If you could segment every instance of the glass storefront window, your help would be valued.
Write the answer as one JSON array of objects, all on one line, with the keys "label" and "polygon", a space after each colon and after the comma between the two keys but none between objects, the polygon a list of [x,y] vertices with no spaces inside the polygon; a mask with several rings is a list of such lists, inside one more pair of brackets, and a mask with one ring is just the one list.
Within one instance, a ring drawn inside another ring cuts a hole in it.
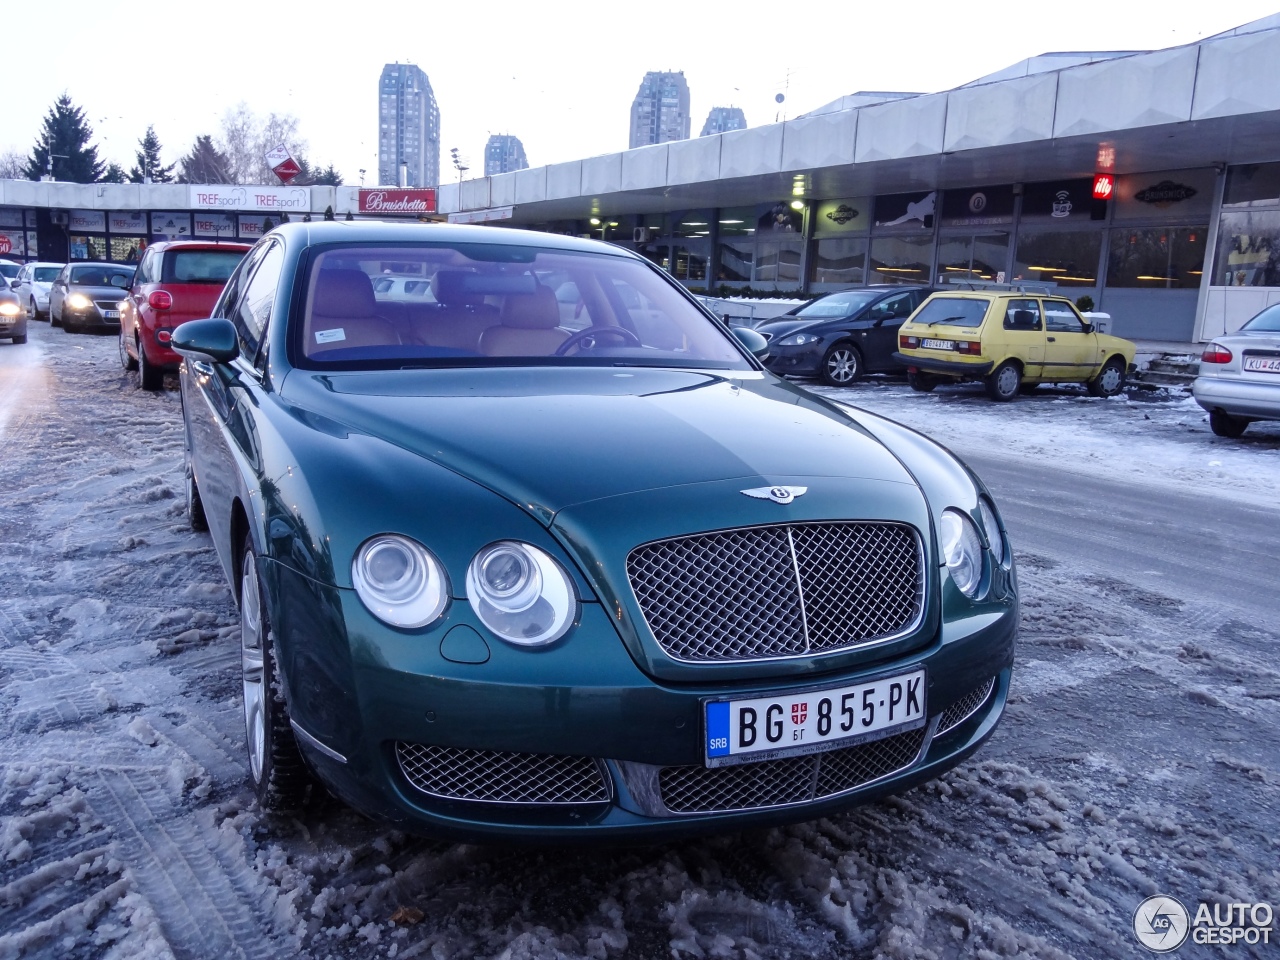
[{"label": "glass storefront window", "polygon": [[845,239],[820,239],[815,242],[809,281],[815,283],[863,284],[865,280],[868,240],[864,238]]},{"label": "glass storefront window", "polygon": [[679,246],[672,248],[672,275],[677,279],[688,282],[705,283],[707,276],[707,256],[701,249]]},{"label": "glass storefront window", "polygon": [[110,240],[110,260],[114,262],[137,263],[139,259],[141,249],[145,248],[145,239],[138,237],[117,237],[113,236]]},{"label": "glass storefront window", "polygon": [[101,261],[106,259],[106,237],[96,236],[72,235],[69,239],[69,251],[71,260]]},{"label": "glass storefront window", "polygon": [[719,261],[718,280],[730,282],[750,282],[755,248],[754,242],[749,240],[723,241],[719,246]]},{"label": "glass storefront window", "polygon": [[799,284],[800,278],[801,244],[792,242],[760,242],[757,247],[754,279],[759,282],[792,283]]},{"label": "glass storefront window", "polygon": [[1205,256],[1205,240],[1207,226],[1137,229],[1115,229],[1111,231],[1109,260],[1106,283],[1108,287],[1191,289],[1199,287]]},{"label": "glass storefront window", "polygon": [[720,210],[717,224],[720,237],[750,236],[755,233],[757,215],[755,207],[741,207]]},{"label": "glass storefront window", "polygon": [[1280,286],[1280,209],[1267,210],[1224,210],[1220,217],[1218,246],[1212,283],[1216,285],[1235,286]]},{"label": "glass storefront window", "polygon": [[1243,207],[1273,205],[1280,204],[1280,163],[1233,166],[1228,172],[1223,207]]},{"label": "glass storefront window", "polygon": [[1060,286],[1075,287],[1097,287],[1097,275],[1103,235],[1101,231],[1030,231],[1020,232],[1017,242],[1012,280],[1053,282]]},{"label": "glass storefront window", "polygon": [[938,251],[938,274],[952,279],[976,279],[994,281],[1005,268],[1009,238],[1006,233],[969,237],[943,237],[940,241]]},{"label": "glass storefront window", "polygon": [[706,237],[710,234],[713,211],[704,209],[674,213],[667,216],[666,236],[688,238]]},{"label": "glass storefront window", "polygon": [[931,282],[933,274],[932,248],[933,236],[920,237],[897,236],[876,238],[871,241],[868,283],[910,283],[927,284]]}]

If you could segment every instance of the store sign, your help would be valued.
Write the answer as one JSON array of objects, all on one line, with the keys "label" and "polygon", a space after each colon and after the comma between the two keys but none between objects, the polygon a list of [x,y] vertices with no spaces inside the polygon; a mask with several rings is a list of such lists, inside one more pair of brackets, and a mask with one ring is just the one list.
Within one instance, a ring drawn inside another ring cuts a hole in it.
[{"label": "store sign", "polygon": [[1093,199],[1104,200],[1110,199],[1114,191],[1115,182],[1113,176],[1109,174],[1099,174],[1094,177],[1092,192]]},{"label": "store sign", "polygon": [[1166,207],[1174,203],[1179,203],[1194,197],[1198,192],[1194,187],[1168,180],[1163,180],[1158,183],[1135,193],[1134,198],[1141,202]]},{"label": "store sign", "polygon": [[106,232],[106,216],[103,211],[73,210],[69,212],[68,230],[75,233],[90,232]]},{"label": "store sign", "polygon": [[112,212],[107,215],[109,230],[114,234],[140,234],[145,235],[147,231],[146,214],[139,212]]},{"label": "store sign", "polygon": [[944,194],[942,208],[942,222],[944,226],[957,227],[978,227],[1011,224],[1013,220],[1014,202],[1013,188],[1009,185],[964,189],[948,189]]},{"label": "store sign", "polygon": [[894,227],[925,229],[932,229],[937,205],[937,190],[923,194],[902,194],[877,197],[875,203],[875,226],[879,228]]},{"label": "store sign", "polygon": [[194,237],[229,237],[233,238],[237,236],[237,221],[235,215],[198,213],[194,217]]},{"label": "store sign", "polygon": [[153,240],[172,240],[189,238],[191,234],[191,214],[184,212],[152,212],[151,217],[151,232]]},{"label": "store sign", "polygon": [[0,233],[0,254],[6,255],[13,252],[15,245],[13,235],[9,233]]},{"label": "store sign", "polygon": [[863,232],[868,229],[870,219],[871,201],[870,197],[856,197],[852,198],[836,198],[814,202],[812,219],[815,236],[839,236]]},{"label": "store sign", "polygon": [[264,223],[269,219],[262,216],[252,216],[240,215],[238,219],[238,234],[241,239],[256,240],[264,234]]},{"label": "store sign", "polygon": [[391,215],[415,215],[436,213],[436,192],[434,188],[416,189],[362,189],[358,190],[358,212],[365,213]]},{"label": "store sign", "polygon": [[1092,196],[1093,182],[1092,178],[1076,180],[1030,183],[1024,185],[1021,218],[1025,220],[1036,220],[1054,222],[1090,220],[1093,206]]},{"label": "store sign", "polygon": [[195,209],[230,211],[251,211],[304,214],[310,211],[310,189],[305,187],[283,187],[224,185],[194,185],[190,188],[190,205]]}]

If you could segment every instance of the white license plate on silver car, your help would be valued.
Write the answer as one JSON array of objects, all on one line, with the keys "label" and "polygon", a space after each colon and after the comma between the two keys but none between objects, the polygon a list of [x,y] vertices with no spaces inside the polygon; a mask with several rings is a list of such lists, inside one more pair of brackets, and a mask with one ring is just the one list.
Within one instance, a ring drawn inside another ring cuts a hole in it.
[{"label": "white license plate on silver car", "polygon": [[1243,358],[1242,367],[1244,371],[1255,372],[1277,373],[1280,374],[1280,358],[1262,357],[1246,357]]},{"label": "white license plate on silver car", "polygon": [[103,310],[102,312],[105,319],[119,319],[120,315],[119,311],[113,310]]},{"label": "white license plate on silver car", "polygon": [[943,350],[953,350],[955,346],[954,341],[937,339],[926,338],[921,340],[921,345],[923,348]]},{"label": "white license plate on silver car", "polygon": [[711,767],[824,751],[886,735],[886,731],[898,732],[923,726],[926,716],[924,669],[913,672],[840,687],[746,699],[709,701],[705,704],[706,766]]}]

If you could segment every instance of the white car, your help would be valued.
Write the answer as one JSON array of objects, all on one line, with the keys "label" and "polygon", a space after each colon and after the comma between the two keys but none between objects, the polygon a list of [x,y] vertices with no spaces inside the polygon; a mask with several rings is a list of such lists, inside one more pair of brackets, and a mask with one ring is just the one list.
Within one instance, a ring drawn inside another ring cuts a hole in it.
[{"label": "white car", "polygon": [[22,266],[12,287],[19,299],[19,303],[31,320],[47,320],[49,316],[49,299],[50,287],[65,264],[49,262],[32,262]]},{"label": "white car", "polygon": [[1252,421],[1280,420],[1280,303],[1268,307],[1248,321],[1235,333],[1214,338],[1203,351],[1198,377],[1192,386],[1196,402],[1209,412],[1211,430],[1218,436],[1238,438]]}]

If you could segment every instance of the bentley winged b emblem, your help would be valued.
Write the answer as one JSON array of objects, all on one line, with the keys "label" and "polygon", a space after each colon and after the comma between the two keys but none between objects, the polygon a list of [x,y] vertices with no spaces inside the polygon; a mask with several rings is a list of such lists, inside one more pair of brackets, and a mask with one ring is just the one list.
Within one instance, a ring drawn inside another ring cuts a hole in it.
[{"label": "bentley winged b emblem", "polygon": [[780,504],[786,504],[791,502],[796,498],[806,493],[808,488],[801,486],[788,486],[777,485],[773,486],[747,489],[740,491],[744,495],[759,499],[769,499]]}]

